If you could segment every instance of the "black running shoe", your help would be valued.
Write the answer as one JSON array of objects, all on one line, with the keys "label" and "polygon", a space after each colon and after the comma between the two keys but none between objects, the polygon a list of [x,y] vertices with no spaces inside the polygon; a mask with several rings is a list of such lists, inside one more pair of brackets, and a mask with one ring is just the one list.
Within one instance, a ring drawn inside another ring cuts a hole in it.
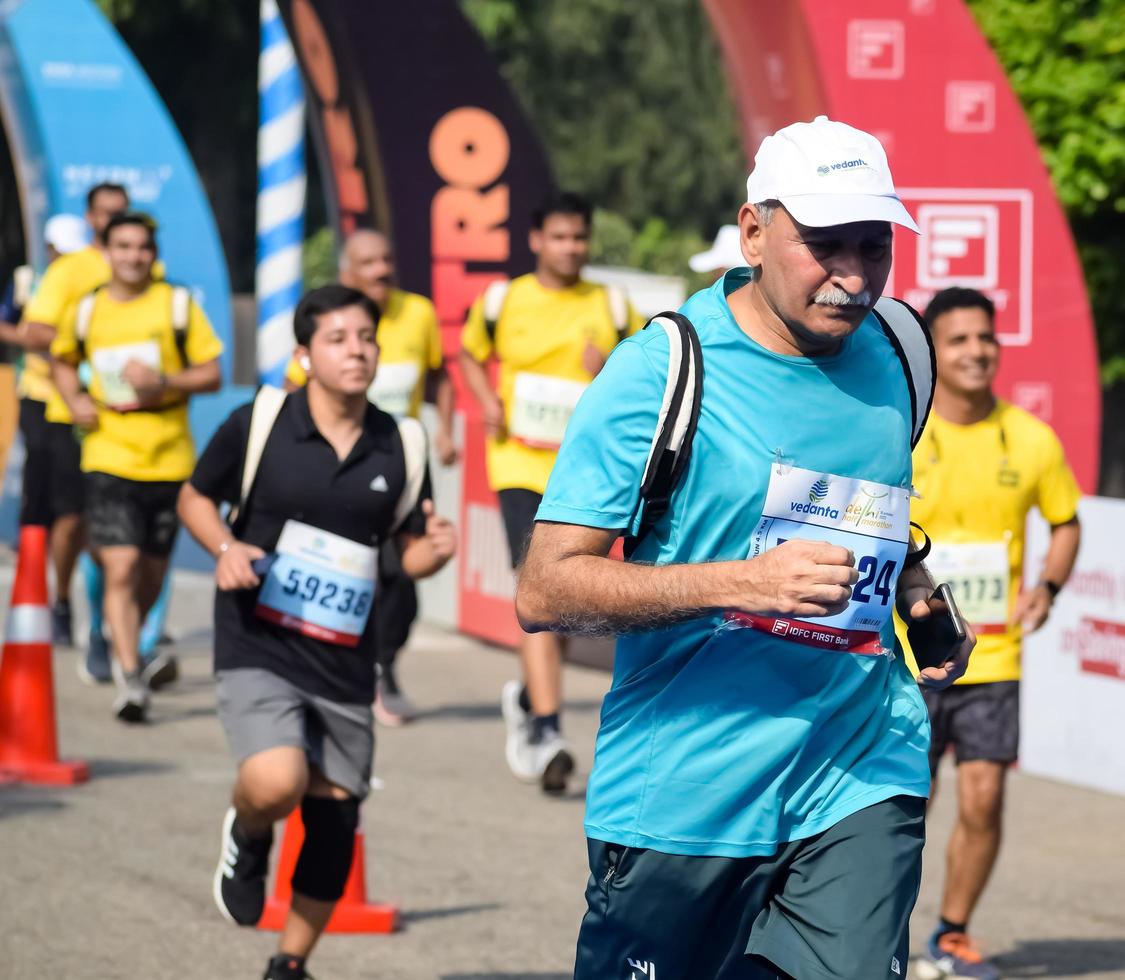
[{"label": "black running shoe", "polygon": [[51,609],[52,635],[52,642],[55,647],[73,647],[72,616],[70,604],[67,600],[61,600],[54,603]]},{"label": "black running shoe", "polygon": [[304,969],[304,959],[289,954],[279,953],[270,959],[263,980],[313,980],[310,974]]},{"label": "black running shoe", "polygon": [[[220,912],[227,920],[239,925],[254,926],[260,918],[265,904],[265,890],[269,855],[273,839],[272,827],[268,836],[256,840],[247,838],[235,824],[235,811],[233,807],[228,810],[223,823],[220,859],[213,880],[213,897]],[[306,976],[303,972],[294,976]]]},{"label": "black running shoe", "polygon": [[179,677],[179,671],[178,662],[175,656],[163,650],[159,650],[149,656],[142,655],[142,676],[151,690],[155,691],[174,683]]}]

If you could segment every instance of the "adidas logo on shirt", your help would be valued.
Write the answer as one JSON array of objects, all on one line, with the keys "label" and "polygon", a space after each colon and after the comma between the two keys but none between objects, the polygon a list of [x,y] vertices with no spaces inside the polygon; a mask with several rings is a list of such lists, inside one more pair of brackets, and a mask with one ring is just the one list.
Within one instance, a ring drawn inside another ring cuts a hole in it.
[{"label": "adidas logo on shirt", "polygon": [[389,488],[388,484],[384,476],[381,474],[375,477],[371,482],[369,486],[372,491],[381,492],[387,492]]}]

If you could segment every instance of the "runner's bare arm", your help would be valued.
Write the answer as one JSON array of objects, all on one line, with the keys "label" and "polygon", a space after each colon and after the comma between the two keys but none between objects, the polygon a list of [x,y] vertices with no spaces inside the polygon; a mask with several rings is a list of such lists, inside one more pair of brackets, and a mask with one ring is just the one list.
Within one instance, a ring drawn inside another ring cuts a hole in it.
[{"label": "runner's bare arm", "polygon": [[254,559],[263,557],[265,553],[262,549],[236,540],[214,501],[194,488],[189,481],[181,486],[177,507],[178,516],[183,524],[201,546],[216,558],[216,584],[222,590],[243,589],[257,586],[260,580],[249,565]]},{"label": "runner's bare arm", "polygon": [[97,410],[92,398],[82,389],[76,365],[67,360],[52,357],[50,362],[52,379],[71,414],[76,424],[84,428],[91,428],[97,425]]},{"label": "runner's bare arm", "polygon": [[434,444],[439,459],[444,466],[452,465],[457,459],[457,451],[454,436],[454,423],[455,393],[447,370],[444,365],[442,367],[430,372],[435,388],[435,402],[438,414],[438,427]]},{"label": "runner's bare arm", "polygon": [[663,626],[725,609],[765,615],[830,616],[844,611],[857,578],[854,555],[842,546],[793,539],[752,560],[656,566],[620,562],[606,557],[619,531],[539,521],[535,526],[526,560],[520,573],[515,607],[521,623],[528,632],[547,630],[582,633],[617,633]]},{"label": "runner's bare arm", "polygon": [[158,401],[168,391],[185,395],[190,395],[219,390],[221,383],[221,372],[218,358],[201,363],[188,365],[180,371],[164,374],[138,361],[129,361],[122,371],[122,377],[135,388],[143,403],[147,404]]},{"label": "runner's bare arm", "polygon": [[43,353],[48,351],[57,331],[55,327],[45,323],[24,320],[19,324],[20,337],[19,344],[27,351]]},{"label": "runner's bare arm", "polygon": [[486,365],[478,361],[463,347],[458,358],[464,380],[481,408],[484,423],[488,434],[496,436],[502,433],[504,422],[503,405],[490,384]]},{"label": "runner's bare arm", "polygon": [[1017,599],[1011,617],[1011,623],[1020,623],[1027,632],[1035,632],[1047,621],[1054,598],[1053,594],[1045,583],[1049,582],[1060,587],[1066,583],[1073,569],[1077,557],[1081,536],[1079,520],[1076,516],[1070,521],[1052,526],[1048,550],[1038,584],[1033,588],[1022,591]]},{"label": "runner's bare arm", "polygon": [[401,549],[401,563],[404,572],[413,579],[425,578],[436,573],[452,558],[456,551],[456,531],[452,522],[436,513],[431,500],[424,500],[421,505],[426,518],[425,532],[420,535],[402,533],[397,536]]}]

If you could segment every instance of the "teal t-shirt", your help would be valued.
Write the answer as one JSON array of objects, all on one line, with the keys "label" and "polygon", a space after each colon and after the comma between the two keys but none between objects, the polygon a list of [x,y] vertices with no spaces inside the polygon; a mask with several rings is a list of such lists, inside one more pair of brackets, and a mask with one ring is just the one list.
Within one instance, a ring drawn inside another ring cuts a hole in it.
[{"label": "teal t-shirt", "polygon": [[[879,635],[893,656],[864,656],[807,646],[755,629],[732,629],[717,615],[618,638],[612,687],[605,698],[587,800],[586,833],[595,839],[676,854],[738,857],[772,854],[781,843],[818,834],[853,812],[896,795],[928,796],[929,721],[924,704],[888,622]],[[902,366],[874,318],[869,316],[832,357],[806,358],[773,354],[748,337],[731,315],[725,296],[748,283],[748,269],[737,269],[689,299],[681,310],[696,326],[703,352],[704,380],[700,417],[689,463],[666,514],[640,542],[631,560],[660,564],[745,559],[777,458],[795,467],[896,487],[911,486],[911,408]],[[665,386],[669,342],[661,329],[652,326],[619,345],[573,414],[537,519],[607,529],[636,528],[638,492]]]}]

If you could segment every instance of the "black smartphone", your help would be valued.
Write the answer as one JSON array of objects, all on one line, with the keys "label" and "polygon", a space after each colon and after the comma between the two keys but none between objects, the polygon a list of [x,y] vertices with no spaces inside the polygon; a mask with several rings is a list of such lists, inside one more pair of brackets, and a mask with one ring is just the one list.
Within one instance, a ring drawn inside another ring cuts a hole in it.
[{"label": "black smartphone", "polygon": [[930,618],[919,620],[910,619],[907,631],[907,637],[917,663],[920,668],[944,666],[967,636],[966,627],[948,583],[941,583],[927,601],[931,611]]}]

